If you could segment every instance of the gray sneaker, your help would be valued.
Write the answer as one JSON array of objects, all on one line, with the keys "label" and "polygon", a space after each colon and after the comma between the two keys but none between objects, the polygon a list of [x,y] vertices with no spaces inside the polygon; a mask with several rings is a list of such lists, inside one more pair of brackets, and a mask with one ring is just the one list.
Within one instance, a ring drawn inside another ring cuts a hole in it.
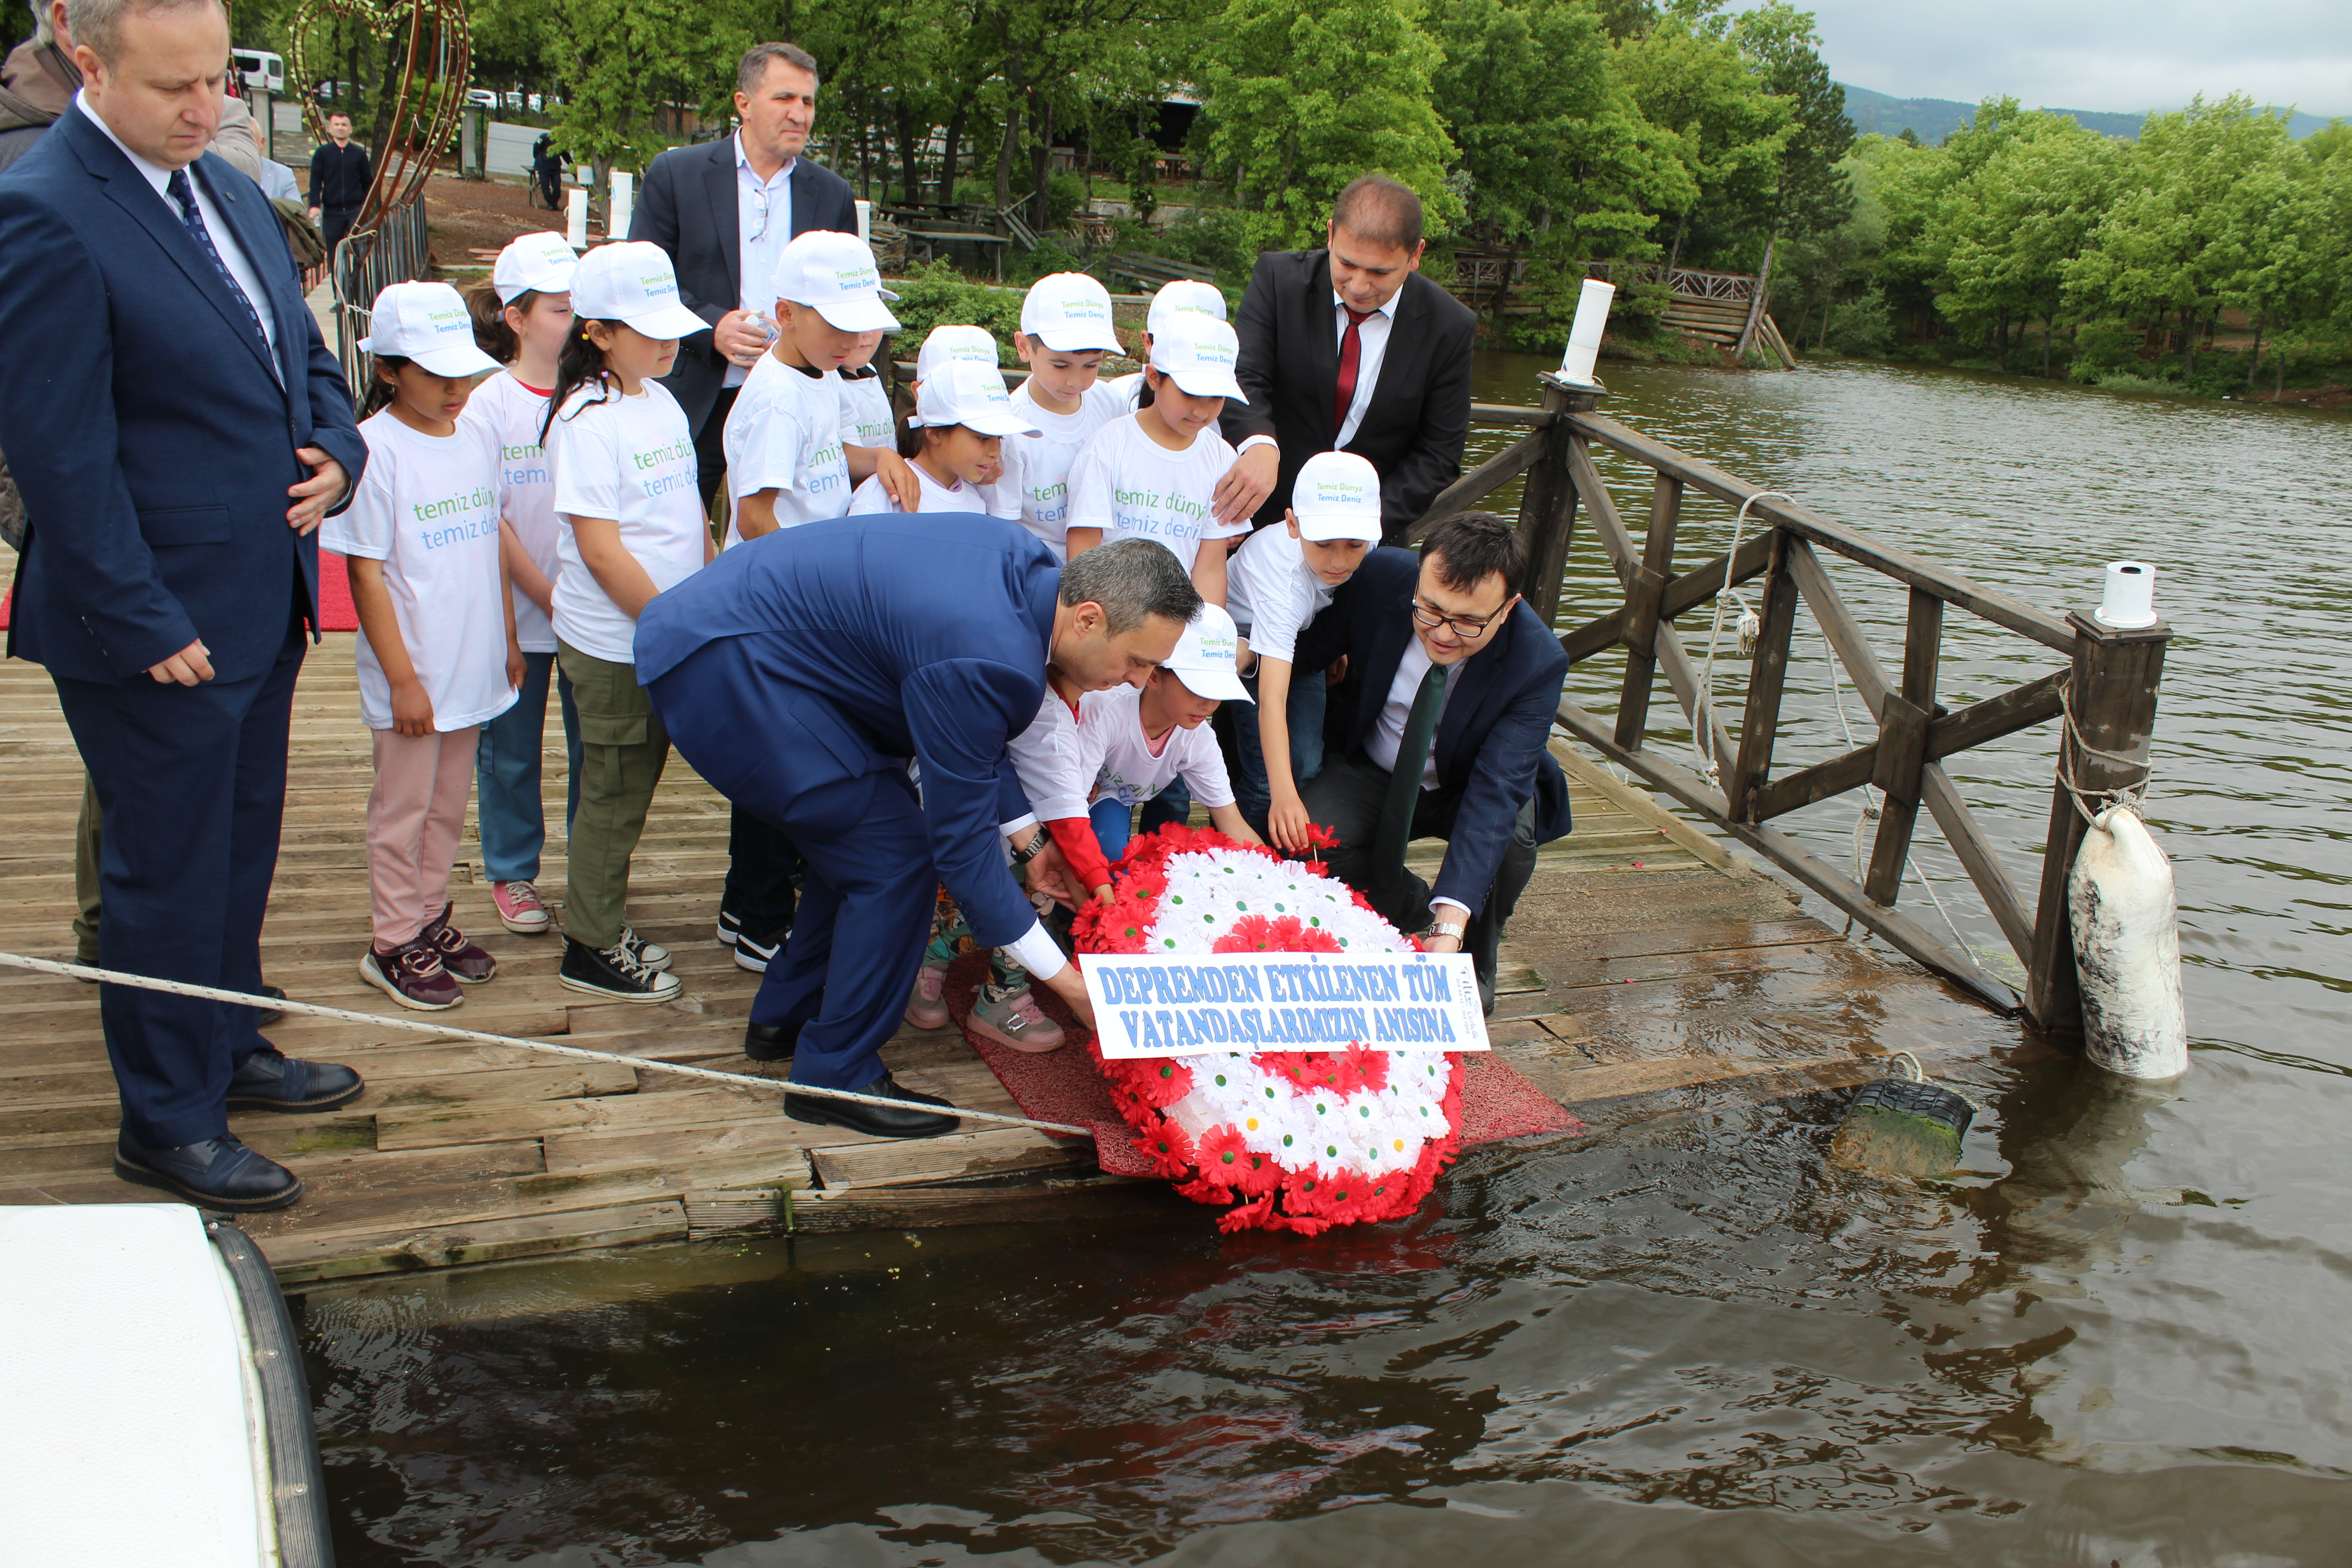
[{"label": "gray sneaker", "polygon": [[1063,1031],[1038,1009],[1029,986],[1009,989],[985,984],[969,1016],[969,1027],[982,1037],[1016,1051],[1043,1054],[1061,1047],[1065,1038]]}]

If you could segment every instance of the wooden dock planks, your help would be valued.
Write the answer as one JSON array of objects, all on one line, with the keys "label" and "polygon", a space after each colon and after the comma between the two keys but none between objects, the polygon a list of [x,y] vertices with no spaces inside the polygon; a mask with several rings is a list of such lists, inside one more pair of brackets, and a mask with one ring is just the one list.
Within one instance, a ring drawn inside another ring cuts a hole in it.
[{"label": "wooden dock planks", "polygon": [[[237,1113],[236,1133],[303,1174],[308,1194],[294,1208],[245,1221],[288,1283],[438,1268],[789,1224],[805,1230],[996,1223],[1177,1203],[1161,1184],[1097,1175],[1088,1149],[1015,1128],[905,1144],[788,1121],[780,1089],[718,1087],[620,1063],[587,1063],[357,1024],[290,1018],[270,1033],[281,1049],[350,1062],[370,1080],[359,1102],[319,1118]],[[1857,1078],[1856,1048],[1876,1049],[1866,1025],[1900,1026],[1911,1049],[1980,1044],[1993,1023],[1930,980],[1880,962],[1795,910],[1783,889],[1580,755],[1569,752],[1577,832],[1544,850],[1507,950],[1495,1041],[1515,1065],[1602,1129],[1665,1097],[1726,1082],[1781,1091]],[[460,863],[453,887],[458,925],[500,958],[501,973],[448,1017],[458,1026],[776,1078],[739,1053],[755,980],[710,938],[728,836],[726,804],[675,758],[656,799],[634,876],[632,918],[645,936],[672,947],[687,994],[666,1007],[595,1005],[557,985],[558,939],[513,937],[496,924],[477,859]],[[347,634],[313,650],[298,691],[285,839],[263,947],[266,973],[297,998],[389,1015],[392,1005],[355,973],[368,928],[362,825],[370,769]],[[116,1104],[92,988],[67,980],[0,970],[0,1203],[147,1202],[154,1195],[110,1173]],[[0,666],[0,746],[12,788],[10,830],[0,843],[0,951],[70,958],[72,836],[83,779],[44,671],[14,661]],[[901,1080],[979,1110],[1018,1109],[960,1037],[908,1033],[885,1052]],[[550,735],[549,819],[562,816],[560,735]],[[564,864],[560,829],[548,847],[541,885],[560,900]],[[1433,871],[1441,847],[1421,845],[1414,862]]]}]

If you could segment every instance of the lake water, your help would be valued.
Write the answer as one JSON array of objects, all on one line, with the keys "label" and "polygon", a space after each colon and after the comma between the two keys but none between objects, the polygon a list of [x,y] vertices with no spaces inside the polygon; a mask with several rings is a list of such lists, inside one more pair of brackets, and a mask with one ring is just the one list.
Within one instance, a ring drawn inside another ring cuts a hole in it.
[{"label": "lake water", "polygon": [[[2015,379],[1850,363],[1769,375],[1606,366],[1611,415],[2040,605],[2087,608],[2106,559],[2156,562],[2170,645],[2148,810],[2179,879],[2194,1067],[2178,1087],[2135,1089],[2029,1051],[1987,1067],[1961,1173],[1918,1188],[1862,1182],[1822,1167],[1834,1108],[1819,1098],[1652,1121],[1565,1152],[1475,1151],[1412,1223],[1366,1233],[1227,1239],[1181,1220],[749,1243],[420,1279],[314,1297],[302,1308],[343,1563],[714,1564],[1416,1563],[2266,1565],[2352,1563],[2351,1204],[2347,1201],[2352,989],[2352,703],[2347,700],[2352,417],[2090,393]],[[1954,761],[1961,787],[2029,889],[2051,789],[2049,727]],[[2056,667],[2047,651],[1951,615],[1941,691],[1953,706]],[[1844,748],[1819,641],[1803,616],[1782,768]],[[1925,817],[1915,860],[1988,963],[2015,965]],[[1899,659],[1900,599],[1825,556],[1891,665]],[[1580,529],[1561,624],[1601,612],[1607,573]],[[1481,364],[1483,400],[1531,402],[1540,361],[1496,354]],[[1851,857],[1852,806],[1825,802],[1797,826],[1839,863]],[[1692,501],[1684,564],[1722,548],[1730,510]],[[1576,673],[1579,700],[1606,711],[1622,662],[1601,658]],[[1603,464],[1630,516],[1646,505],[1647,475]],[[1904,904],[1940,931],[1915,880]]]}]

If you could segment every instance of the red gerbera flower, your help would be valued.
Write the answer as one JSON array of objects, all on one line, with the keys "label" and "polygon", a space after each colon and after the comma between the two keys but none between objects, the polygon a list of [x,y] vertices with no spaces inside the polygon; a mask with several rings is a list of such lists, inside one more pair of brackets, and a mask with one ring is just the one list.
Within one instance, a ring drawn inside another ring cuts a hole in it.
[{"label": "red gerbera flower", "polygon": [[1191,1093],[1193,1086],[1192,1073],[1181,1060],[1171,1058],[1137,1060],[1130,1065],[1136,1069],[1134,1079],[1135,1092],[1144,1102],[1157,1109],[1165,1109]]},{"label": "red gerbera flower", "polygon": [[1196,1163],[1194,1151],[1191,1142],[1174,1122],[1162,1116],[1157,1128],[1134,1141],[1133,1146],[1154,1163],[1160,1174],[1171,1179],[1188,1176]]}]

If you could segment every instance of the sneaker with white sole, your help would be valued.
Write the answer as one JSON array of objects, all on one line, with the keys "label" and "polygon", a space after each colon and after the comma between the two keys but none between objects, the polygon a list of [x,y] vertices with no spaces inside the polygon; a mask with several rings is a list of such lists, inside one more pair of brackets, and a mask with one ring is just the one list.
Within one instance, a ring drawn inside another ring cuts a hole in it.
[{"label": "sneaker with white sole", "polygon": [[741,930],[741,924],[739,915],[722,905],[716,919],[715,938],[719,942],[730,948],[736,945]]},{"label": "sneaker with white sole", "polygon": [[420,942],[413,941],[387,953],[379,953],[372,946],[360,961],[359,971],[363,981],[382,990],[401,1006],[415,1010],[446,1010],[464,1001],[462,990],[442,964],[440,954]]},{"label": "sneaker with white sole", "polygon": [[625,947],[620,944],[600,951],[567,936],[565,952],[558,976],[562,986],[610,1001],[638,1003],[658,1003],[676,1000],[682,994],[682,983],[674,975],[647,968]]},{"label": "sneaker with white sole", "polygon": [[645,940],[635,932],[633,926],[625,922],[621,931],[620,945],[629,950],[646,969],[666,973],[672,967],[673,956],[666,947]]},{"label": "sneaker with white sole", "polygon": [[1042,1054],[1061,1047],[1065,1038],[1063,1031],[1038,1009],[1028,986],[1009,992],[992,984],[985,984],[969,1016],[968,1027],[983,1037],[1017,1051]]},{"label": "sneaker with white sole", "polygon": [[947,965],[926,963],[919,970],[904,1016],[905,1023],[911,1028],[929,1030],[943,1027],[950,1021],[950,1013],[942,996]]},{"label": "sneaker with white sole", "polygon": [[777,956],[788,935],[789,927],[772,932],[756,931],[750,927],[739,927],[733,947],[735,963],[738,967],[752,973],[764,973],[770,962]]},{"label": "sneaker with white sole", "polygon": [[493,905],[500,921],[509,931],[524,935],[541,935],[549,931],[552,924],[551,915],[533,882],[528,879],[492,882]]}]

